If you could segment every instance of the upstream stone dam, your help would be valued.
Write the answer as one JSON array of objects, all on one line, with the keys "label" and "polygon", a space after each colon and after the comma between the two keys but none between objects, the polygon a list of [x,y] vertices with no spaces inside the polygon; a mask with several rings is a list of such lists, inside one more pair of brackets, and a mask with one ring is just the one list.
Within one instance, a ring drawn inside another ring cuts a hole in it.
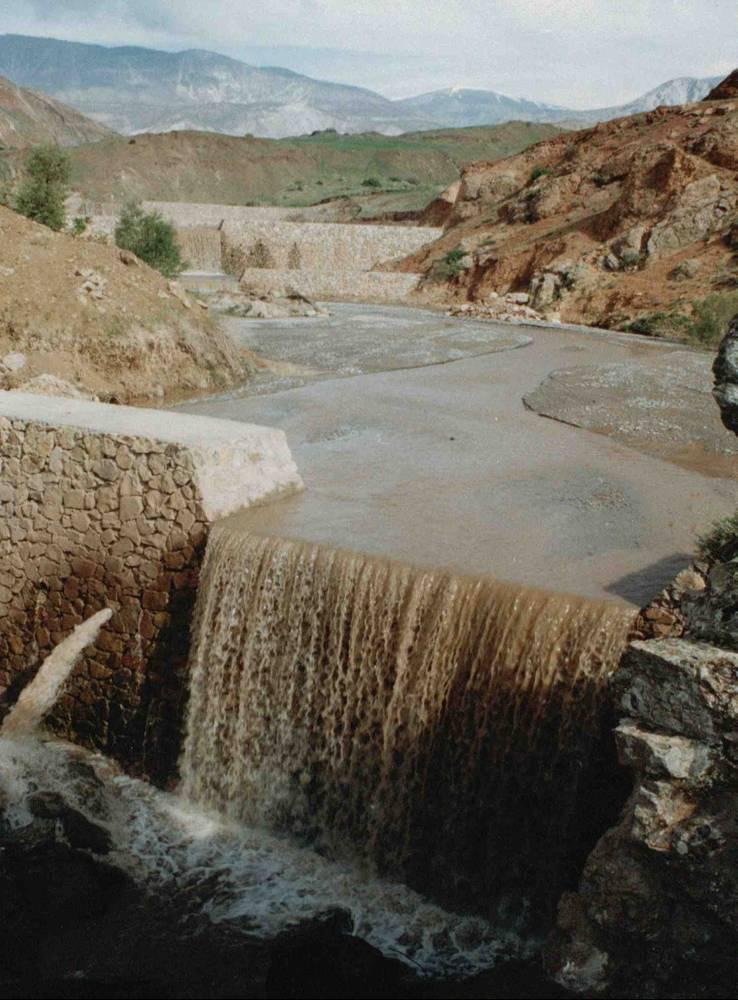
[{"label": "upstream stone dam", "polygon": [[[184,914],[251,937],[278,938],[291,926],[340,911],[349,930],[410,971],[456,979],[537,953],[563,892],[573,893],[588,854],[619,818],[633,780],[614,757],[615,708],[609,686],[635,623],[628,607],[404,564],[323,545],[252,533],[232,512],[303,488],[282,432],[233,422],[5,393],[0,424],[2,482],[0,636],[5,707],[11,707],[50,651],[77,626],[88,630],[73,642],[75,664],[60,700],[52,701],[73,661],[66,655],[49,660],[0,735],[0,783],[8,827],[25,830],[49,816],[73,847],[81,833],[86,852],[107,851],[130,877]],[[568,987],[602,991],[612,984],[604,939],[569,942],[565,928],[550,948],[550,966]],[[115,770],[109,760],[39,737],[35,728],[46,711],[49,730],[122,761],[128,772],[178,790],[175,797]],[[660,738],[678,726],[678,702],[668,698],[663,672],[655,684],[672,709]],[[649,696],[640,677],[640,697],[622,701],[634,719]],[[406,995],[394,979],[371,996]],[[632,720],[627,734],[633,760],[639,722]]]},{"label": "upstream stone dam", "polygon": [[[219,275],[232,277],[261,293],[291,285],[303,294],[320,299],[383,302],[401,302],[416,288],[421,275],[392,272],[386,265],[411,254],[441,235],[442,229],[407,225],[385,225],[313,221],[290,209],[167,202],[149,202],[146,207],[159,212],[175,226],[187,269],[182,279],[192,287],[206,289],[212,286]],[[93,220],[95,231],[111,233],[115,220],[113,215],[96,215]]]}]

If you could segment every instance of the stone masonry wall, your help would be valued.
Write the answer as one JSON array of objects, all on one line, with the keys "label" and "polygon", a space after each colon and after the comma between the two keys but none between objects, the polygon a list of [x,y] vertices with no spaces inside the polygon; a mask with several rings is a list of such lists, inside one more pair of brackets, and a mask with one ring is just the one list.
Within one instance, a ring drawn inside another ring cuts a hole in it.
[{"label": "stone masonry wall", "polygon": [[416,289],[421,276],[417,274],[370,271],[357,271],[346,269],[336,272],[317,270],[287,270],[248,268],[242,272],[241,287],[262,294],[275,289],[291,287],[309,298],[332,301],[401,302]]},{"label": "stone masonry wall", "polygon": [[233,510],[301,487],[301,483],[282,432],[228,421],[4,392],[0,401],[0,707],[11,703],[50,650],[91,613],[109,605],[116,612],[75,672],[50,722],[53,728],[103,750],[153,776],[164,778],[175,766],[185,683],[182,676],[188,653],[189,619],[203,547],[210,521]]},{"label": "stone masonry wall", "polygon": [[[408,256],[442,235],[443,229],[430,227],[297,221],[290,216],[296,211],[274,207],[255,207],[169,202],[148,202],[145,207],[159,211],[177,228],[189,270],[211,272],[221,268],[237,278],[245,271],[248,280],[266,291],[280,289],[286,282],[296,286],[306,295],[320,298],[383,302],[402,302],[417,286],[420,276],[373,270],[389,262]],[[93,231],[110,236],[114,227],[114,215],[96,215],[92,223]],[[221,240],[220,258],[215,240],[216,230]]]},{"label": "stone masonry wall", "polygon": [[[323,223],[239,221],[226,216],[222,229],[224,240],[231,246],[238,246],[246,256],[245,265],[249,267],[249,258],[255,262],[251,265],[279,269],[307,269],[340,272],[346,269],[354,271],[368,271],[385,262],[405,257],[441,235],[441,230],[412,226],[389,226]],[[268,257],[268,264],[256,263],[256,259],[265,252]]]}]

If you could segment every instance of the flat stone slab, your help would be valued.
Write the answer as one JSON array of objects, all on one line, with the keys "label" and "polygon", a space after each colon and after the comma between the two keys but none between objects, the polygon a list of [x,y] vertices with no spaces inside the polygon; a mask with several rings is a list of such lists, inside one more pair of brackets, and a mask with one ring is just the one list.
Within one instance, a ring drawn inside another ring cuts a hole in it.
[{"label": "flat stone slab", "polygon": [[230,420],[64,398],[15,392],[0,392],[0,419],[19,420],[55,427],[67,427],[95,434],[141,439],[185,449],[191,453],[205,512],[211,520],[246,506],[300,490],[303,484],[292,456],[283,430]]},{"label": "flat stone slab", "polygon": [[[524,396],[525,405],[538,414],[608,436],[647,453],[708,471],[709,455],[726,457],[725,470],[735,469],[734,456],[738,455],[738,438],[723,427],[712,393],[712,355],[679,350],[645,361],[565,368],[550,373],[537,388]],[[720,463],[715,463],[715,468],[722,471]]]}]

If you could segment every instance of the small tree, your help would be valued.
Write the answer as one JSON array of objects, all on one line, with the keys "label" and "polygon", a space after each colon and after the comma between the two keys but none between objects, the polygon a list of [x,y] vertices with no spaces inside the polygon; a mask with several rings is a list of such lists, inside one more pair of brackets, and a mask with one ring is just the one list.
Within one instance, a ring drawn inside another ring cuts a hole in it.
[{"label": "small tree", "polygon": [[14,206],[17,211],[31,219],[58,231],[65,225],[65,202],[71,169],[68,154],[55,145],[45,145],[34,148],[27,157],[25,164],[25,174],[17,193]]},{"label": "small tree", "polygon": [[119,248],[130,250],[144,261],[167,277],[174,277],[182,271],[184,266],[174,227],[157,212],[145,212],[140,202],[131,201],[125,205],[115,228],[115,243]]}]

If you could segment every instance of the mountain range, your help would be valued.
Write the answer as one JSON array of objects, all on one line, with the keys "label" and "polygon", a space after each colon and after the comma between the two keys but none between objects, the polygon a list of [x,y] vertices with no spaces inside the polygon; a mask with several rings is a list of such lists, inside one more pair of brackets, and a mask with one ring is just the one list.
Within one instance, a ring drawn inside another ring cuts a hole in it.
[{"label": "mountain range", "polygon": [[487,124],[516,120],[582,125],[647,110],[661,104],[673,104],[702,99],[720,78],[681,78],[669,81],[626,105],[583,111],[506,96],[493,91],[452,88],[394,101],[367,89],[317,80],[282,68],[252,66],[230,57],[199,49],[174,53],[138,47],[108,47],[33,36],[0,34],[0,72],[22,87],[31,87],[69,105],[108,128],[126,134],[193,129],[236,135],[250,134],[275,138],[328,129],[349,133],[373,131],[392,134],[415,130]]},{"label": "mountain range", "polygon": [[0,75],[0,150],[21,150],[36,144],[52,141],[65,147],[94,142],[113,135],[111,131],[77,111],[44,94],[20,87]]}]

